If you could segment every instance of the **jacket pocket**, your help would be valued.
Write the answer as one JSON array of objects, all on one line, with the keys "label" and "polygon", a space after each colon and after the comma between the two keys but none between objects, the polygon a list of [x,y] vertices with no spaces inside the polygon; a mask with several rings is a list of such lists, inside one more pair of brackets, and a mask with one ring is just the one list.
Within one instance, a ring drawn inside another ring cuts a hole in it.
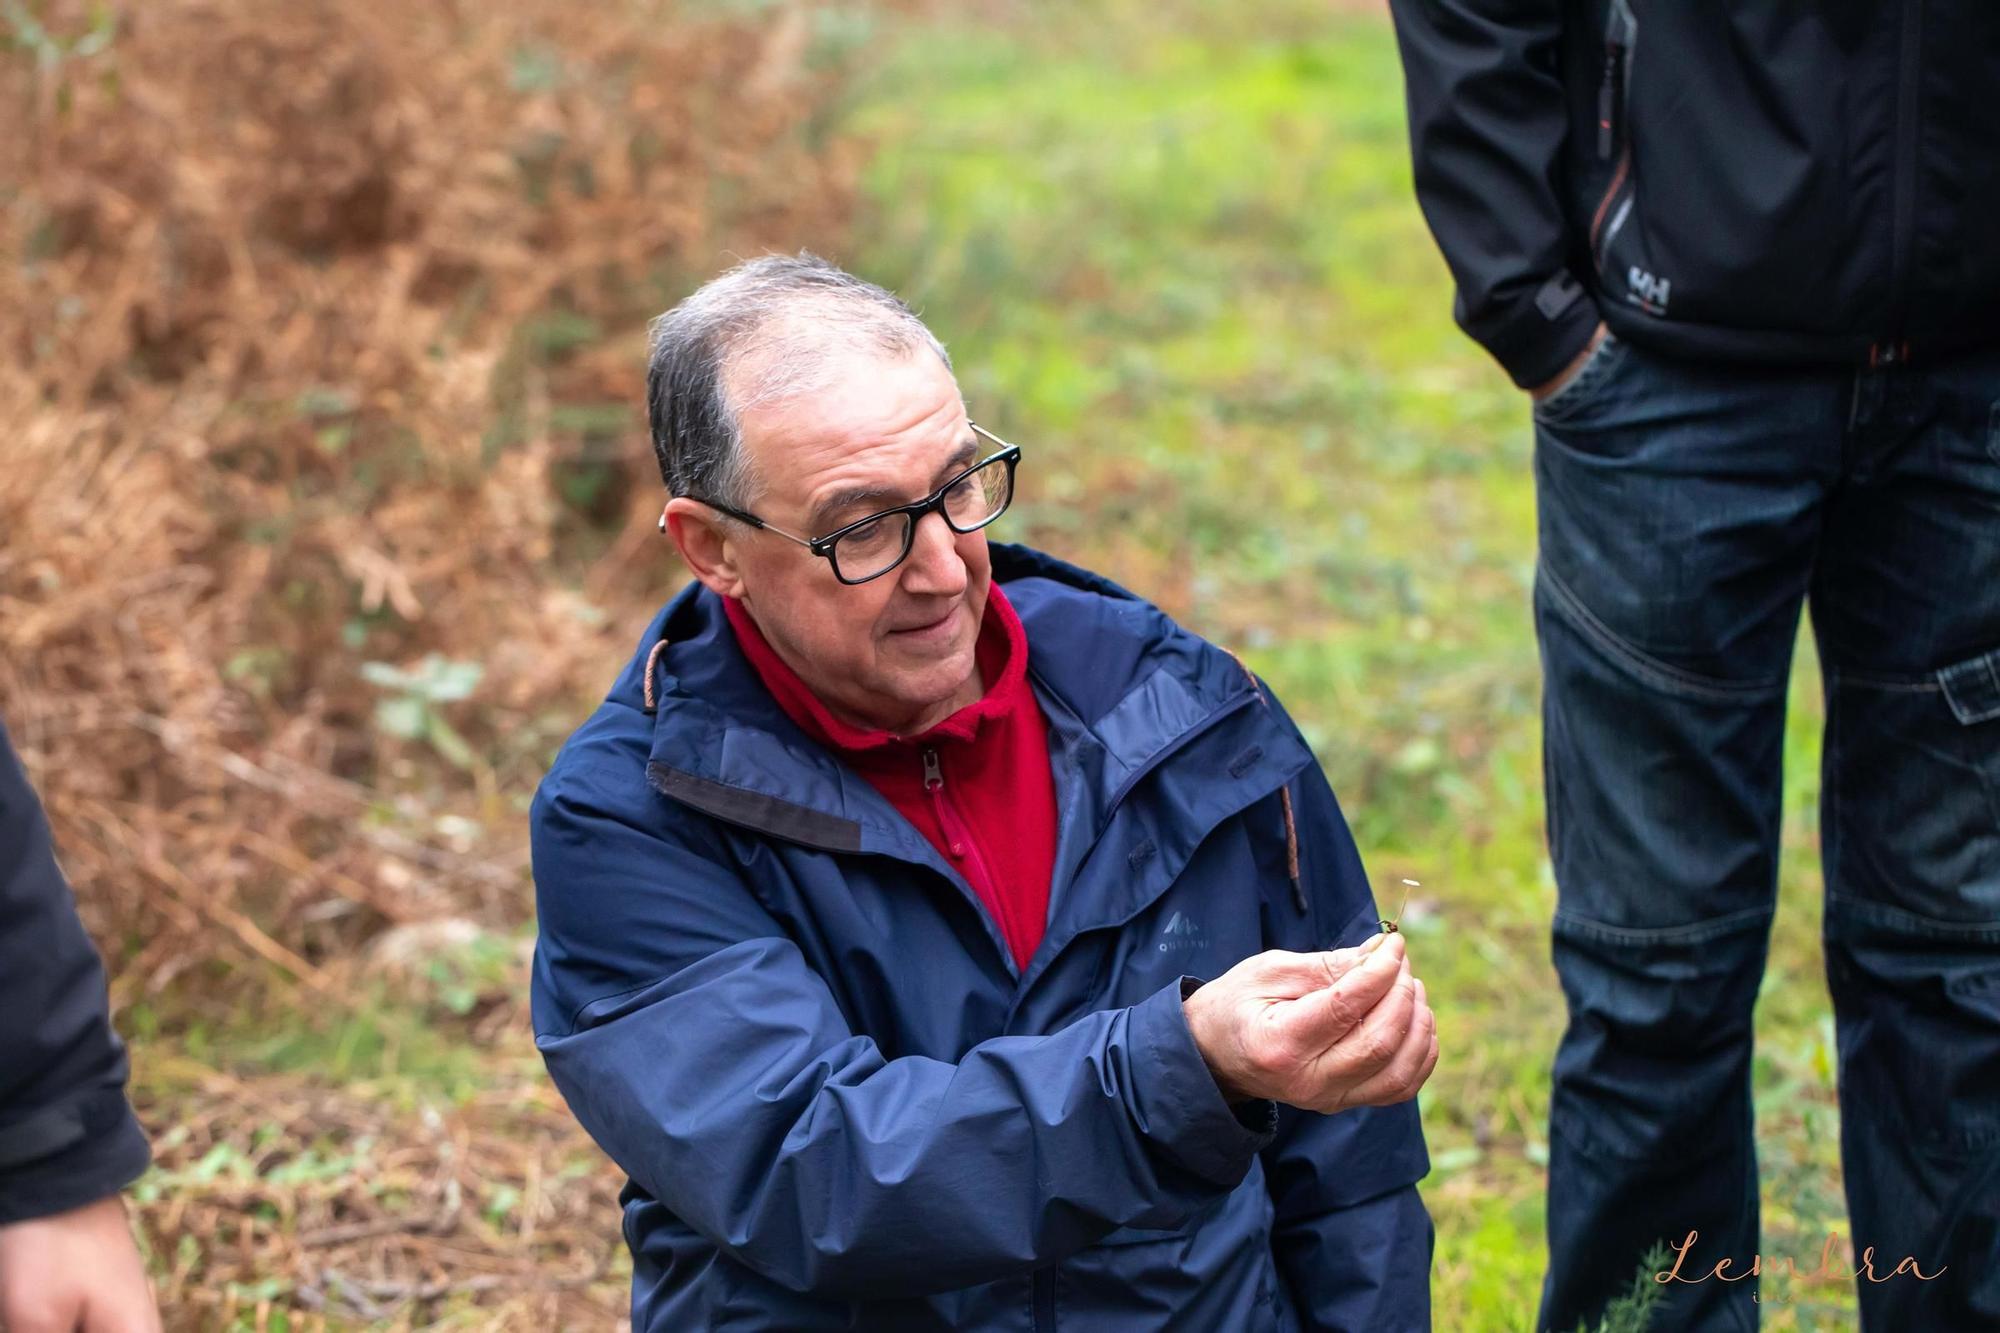
[{"label": "jacket pocket", "polygon": [[1603,338],[1569,380],[1552,394],[1534,403],[1533,412],[1537,419],[1548,424],[1560,424],[1576,415],[1595,397],[1597,388],[1606,381],[1615,365],[1625,352],[1625,344],[1608,331]]}]

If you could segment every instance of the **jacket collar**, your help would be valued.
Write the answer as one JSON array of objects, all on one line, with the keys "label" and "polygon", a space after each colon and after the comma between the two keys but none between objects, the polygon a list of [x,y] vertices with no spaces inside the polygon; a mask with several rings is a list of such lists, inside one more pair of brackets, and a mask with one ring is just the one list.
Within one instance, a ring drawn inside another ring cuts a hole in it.
[{"label": "jacket collar", "polygon": [[1026,687],[1027,647],[1024,629],[998,582],[989,588],[974,651],[984,688],[981,696],[919,734],[899,735],[883,729],[862,727],[839,718],[773,649],[745,608],[735,599],[719,598],[742,651],[780,707],[813,739],[848,755],[913,752],[913,748],[941,742],[972,742],[988,722],[997,720],[1013,708],[1033,706]]},{"label": "jacket collar", "polygon": [[[1265,759],[1238,775],[1218,775],[1218,784],[1267,781],[1267,790],[1311,760],[1308,752],[1261,708],[1246,708],[1258,692],[1247,673],[1231,656],[1178,627],[1162,611],[1108,580],[1023,545],[991,543],[993,574],[1021,619],[1028,644],[1027,670],[1069,771],[1057,773],[1061,800],[1076,805],[1081,820],[1100,824],[1130,786],[1179,742],[1240,710],[1260,736]],[[693,582],[660,612],[611,696],[654,714],[647,774],[660,792],[729,822],[833,851],[877,851],[930,862],[914,833],[880,794],[830,751],[804,734],[772,699],[738,646],[717,595]]]}]

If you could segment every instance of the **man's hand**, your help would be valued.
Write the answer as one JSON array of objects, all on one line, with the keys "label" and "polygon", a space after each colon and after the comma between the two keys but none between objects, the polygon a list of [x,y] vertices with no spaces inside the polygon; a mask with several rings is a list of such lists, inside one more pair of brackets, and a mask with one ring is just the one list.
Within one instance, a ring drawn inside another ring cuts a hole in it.
[{"label": "man's hand", "polygon": [[155,1300],[130,1230],[121,1196],[113,1195],[69,1212],[0,1226],[0,1325],[9,1333],[159,1333],[161,1323]]},{"label": "man's hand", "polygon": [[1536,402],[1543,401],[1561,390],[1575,377],[1608,334],[1607,326],[1600,320],[1589,341],[1556,376],[1530,390],[1531,399]]},{"label": "man's hand", "polygon": [[1224,1095],[1232,1101],[1260,1097],[1327,1114],[1352,1106],[1393,1104],[1413,1097],[1429,1076],[1438,1058],[1435,1023],[1422,982],[1412,977],[1401,934],[1382,935],[1354,948],[1312,953],[1273,950],[1249,957],[1183,1001],[1193,1038]]}]

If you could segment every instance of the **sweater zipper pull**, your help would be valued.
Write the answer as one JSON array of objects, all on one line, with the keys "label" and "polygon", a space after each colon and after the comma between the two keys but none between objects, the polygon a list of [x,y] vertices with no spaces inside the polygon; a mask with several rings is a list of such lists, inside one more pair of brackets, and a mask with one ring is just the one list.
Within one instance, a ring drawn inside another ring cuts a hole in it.
[{"label": "sweater zipper pull", "polygon": [[944,785],[938,753],[934,747],[927,747],[922,751],[923,773],[923,784],[932,799],[934,813],[941,831],[947,840],[950,853],[954,858],[963,858],[965,851],[963,843],[947,816],[943,793]]}]

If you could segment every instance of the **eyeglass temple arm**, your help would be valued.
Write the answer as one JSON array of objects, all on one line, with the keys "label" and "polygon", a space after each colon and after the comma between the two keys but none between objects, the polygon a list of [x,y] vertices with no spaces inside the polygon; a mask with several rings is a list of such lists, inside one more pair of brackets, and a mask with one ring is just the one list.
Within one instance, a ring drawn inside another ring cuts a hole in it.
[{"label": "eyeglass temple arm", "polygon": [[1015,447],[1008,441],[998,436],[975,422],[968,420],[967,424],[975,433],[1003,449]]},{"label": "eyeglass temple arm", "polygon": [[755,515],[743,510],[709,499],[703,499],[699,501],[709,507],[758,529],[767,531],[809,548],[813,546],[812,541],[797,536],[774,526]]}]

